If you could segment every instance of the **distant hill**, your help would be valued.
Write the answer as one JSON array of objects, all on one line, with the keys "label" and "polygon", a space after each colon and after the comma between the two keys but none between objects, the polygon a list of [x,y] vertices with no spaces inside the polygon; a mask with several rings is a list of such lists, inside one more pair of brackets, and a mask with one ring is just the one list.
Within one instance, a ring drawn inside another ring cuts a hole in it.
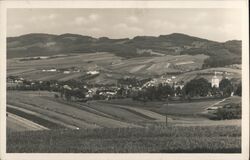
[{"label": "distant hill", "polygon": [[39,34],[36,33],[19,36],[20,37],[7,37],[7,58],[27,57],[51,55],[59,54],[80,53],[103,52],[110,52],[122,57],[131,58],[141,56],[152,56],[154,53],[162,55],[179,55],[186,54],[190,55],[203,54],[210,56],[204,63],[204,67],[210,67],[223,66],[231,64],[241,64],[241,41],[235,40],[229,41],[222,43],[178,33],[175,33],[167,35],[161,35],[157,37],[151,36],[138,36],[131,39],[127,38],[123,39],[111,39],[107,37],[95,38],[88,36],[67,33],[67,34],[58,35],[48,34]]}]

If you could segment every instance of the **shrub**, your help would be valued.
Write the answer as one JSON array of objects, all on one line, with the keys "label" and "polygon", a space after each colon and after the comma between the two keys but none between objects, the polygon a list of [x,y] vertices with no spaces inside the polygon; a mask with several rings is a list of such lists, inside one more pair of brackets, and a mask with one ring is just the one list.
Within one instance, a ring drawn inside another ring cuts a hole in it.
[{"label": "shrub", "polygon": [[241,104],[229,103],[231,104],[227,104],[222,107],[224,108],[219,108],[215,114],[217,116],[213,118],[219,120],[228,119],[240,119],[241,117],[241,112],[242,114],[241,108]]},{"label": "shrub", "polygon": [[55,93],[54,98],[58,99],[56,98],[59,98],[58,94],[56,94]]}]

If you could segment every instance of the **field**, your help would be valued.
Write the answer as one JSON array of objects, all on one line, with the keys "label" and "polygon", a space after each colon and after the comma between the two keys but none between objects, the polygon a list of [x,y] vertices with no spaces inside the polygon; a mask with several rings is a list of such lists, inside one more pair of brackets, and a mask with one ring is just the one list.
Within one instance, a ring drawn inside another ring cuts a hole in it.
[{"label": "field", "polygon": [[[218,121],[210,120],[204,116],[204,111],[209,107],[219,103],[220,99],[216,100],[196,101],[192,102],[180,103],[154,102],[141,103],[130,99],[105,101],[91,101],[86,103],[74,102],[66,102],[66,101],[54,98],[54,92],[13,91],[8,91],[7,98],[7,111],[37,122],[41,125],[44,125],[49,128],[58,128],[58,126],[73,129],[80,128],[78,129],[95,128],[114,128],[143,127],[154,124],[160,124],[164,123],[166,119],[165,115],[167,114],[169,125],[218,125],[222,124],[233,125],[240,125],[241,121],[239,120],[228,120]],[[235,99],[239,100],[239,98],[233,98]]]},{"label": "field", "polygon": [[[221,100],[208,100],[200,102],[181,103],[151,102],[143,103],[134,101],[130,99],[105,101],[91,101],[87,103],[73,102],[67,102],[53,97],[54,92],[14,91],[8,91],[7,96],[7,111],[8,115],[7,120],[7,152],[16,152],[21,153],[25,152],[44,153],[54,152],[61,153],[67,152],[78,153],[93,153],[133,153],[156,153],[160,152],[173,153],[197,153],[202,152],[225,153],[237,153],[241,152],[241,120],[222,120],[220,121],[210,120],[201,114],[207,107],[218,104]],[[235,97],[221,102],[224,103],[239,100],[239,98]],[[12,115],[26,119],[25,123],[19,119],[13,120]],[[165,120],[165,113],[167,113],[168,123],[166,127]]]},{"label": "field", "polygon": [[132,127],[136,126],[136,125],[114,119],[109,118],[92,113],[88,111],[86,111],[84,107],[81,108],[73,106],[70,106],[66,104],[59,102],[54,101],[54,99],[49,99],[53,97],[44,96],[48,93],[42,93],[45,95],[41,96],[40,97],[38,93],[36,94],[32,92],[11,92],[8,97],[8,103],[12,106],[14,106],[35,112],[40,114],[39,117],[49,119],[53,119],[53,122],[56,122],[58,120],[62,121],[64,124],[64,126],[68,125],[73,126],[75,126],[79,128],[86,128],[107,127],[111,127],[109,126],[118,127]]},{"label": "field", "polygon": [[8,112],[7,125],[8,123],[7,128],[8,132],[12,132],[12,131],[16,132],[17,130],[17,132],[22,131],[33,131],[42,130],[46,130],[49,128],[44,127],[33,122],[19,116],[9,113]]},{"label": "field", "polygon": [[[93,53],[89,54],[76,55],[65,57],[61,57],[50,59],[33,60],[25,61],[20,61],[20,59],[8,59],[7,64],[7,76],[13,75],[22,77],[26,79],[37,80],[58,80],[63,81],[80,78],[86,74],[86,71],[92,70],[96,70],[101,71],[100,75],[92,79],[88,80],[94,83],[114,83],[114,80],[124,77],[126,75],[133,75],[135,74],[139,77],[147,78],[153,75],[159,75],[163,74],[167,72],[178,72],[187,71],[199,68],[201,68],[204,60],[208,57],[204,55],[198,55],[194,56],[186,55],[173,56],[169,55],[164,56],[144,57],[127,59],[116,56],[110,53]],[[44,72],[41,70],[54,68],[58,69],[69,68],[73,66],[79,68],[82,72],[72,72],[68,74],[65,74],[61,72]]]},{"label": "field", "polygon": [[[174,56],[170,55],[149,57],[143,57],[127,59],[120,57],[114,55],[110,53],[92,53],[88,54],[82,54],[65,57],[60,57],[51,59],[47,59],[24,61],[20,61],[20,59],[7,59],[7,76],[13,75],[22,77],[26,79],[33,80],[53,80],[66,81],[72,79],[81,79],[85,76],[87,71],[94,70],[100,71],[99,75],[92,78],[85,79],[85,81],[95,84],[115,84],[117,79],[123,78],[125,76],[132,76],[136,75],[140,79],[149,78],[153,76],[159,76],[163,74],[175,72],[184,72],[181,74],[176,76],[176,81],[184,80],[186,82],[192,79],[202,77],[206,78],[210,81],[215,71],[220,72],[227,72],[229,73],[228,77],[240,79],[241,75],[241,70],[237,69],[227,68],[223,67],[219,68],[213,68],[198,70],[202,68],[203,61],[209,56],[201,55],[197,55],[193,56],[189,55],[182,55]],[[63,72],[43,72],[42,69],[49,69],[53,68],[60,69],[70,68],[71,67],[77,67],[81,72],[72,72],[68,74],[64,74]],[[206,75],[199,75],[202,73],[211,73]],[[222,79],[222,76],[218,74],[218,78]],[[170,74],[167,78],[171,78]]]},{"label": "field", "polygon": [[7,141],[7,153],[17,152],[22,153],[26,152],[39,153],[51,153],[49,152],[59,153],[133,153],[179,153],[241,153],[241,133],[240,127],[234,126],[187,127],[179,126],[169,127],[161,126],[156,127],[138,128],[106,128],[100,129],[68,130],[43,131],[29,132],[19,132],[8,134]]}]

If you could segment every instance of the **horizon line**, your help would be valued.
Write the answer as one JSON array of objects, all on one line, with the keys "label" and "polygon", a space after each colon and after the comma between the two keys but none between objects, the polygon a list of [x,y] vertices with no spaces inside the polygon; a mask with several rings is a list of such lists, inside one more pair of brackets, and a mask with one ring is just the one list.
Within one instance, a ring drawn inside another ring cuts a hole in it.
[{"label": "horizon line", "polygon": [[96,37],[88,35],[84,35],[79,33],[80,34],[76,33],[71,33],[67,32],[60,34],[47,33],[39,32],[31,32],[33,33],[28,33],[15,36],[8,36],[5,38],[16,38],[28,35],[37,34],[37,35],[39,34],[43,35],[41,34],[47,35],[60,36],[68,34],[82,36],[89,37],[97,39],[103,38],[107,38],[113,40],[125,39],[129,39],[129,40],[133,39],[137,37],[155,37],[166,36],[176,34],[188,36],[210,41],[217,42],[221,43],[231,41],[243,41],[240,39],[229,39],[224,41],[212,40],[206,38],[195,36],[192,35],[179,32],[175,32],[168,34],[151,35],[140,35],[134,36],[130,38],[130,37],[113,38],[112,38],[105,36]]}]

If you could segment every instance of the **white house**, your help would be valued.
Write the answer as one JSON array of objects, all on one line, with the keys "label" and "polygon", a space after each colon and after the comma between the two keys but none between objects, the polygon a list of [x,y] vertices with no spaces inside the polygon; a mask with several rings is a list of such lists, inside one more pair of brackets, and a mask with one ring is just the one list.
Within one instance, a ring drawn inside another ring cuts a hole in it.
[{"label": "white house", "polygon": [[95,75],[101,73],[98,71],[88,71],[87,74]]},{"label": "white house", "polygon": [[62,73],[66,74],[70,74],[71,72],[67,70],[66,70]]}]

